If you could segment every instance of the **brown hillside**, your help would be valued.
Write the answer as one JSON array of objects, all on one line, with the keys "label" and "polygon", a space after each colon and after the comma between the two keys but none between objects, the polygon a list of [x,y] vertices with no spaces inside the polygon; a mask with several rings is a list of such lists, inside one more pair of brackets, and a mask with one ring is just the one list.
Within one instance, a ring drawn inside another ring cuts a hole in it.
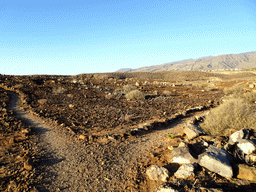
[{"label": "brown hillside", "polygon": [[[133,69],[125,70],[122,72],[146,72],[167,71],[174,71],[172,70],[178,71],[205,70],[209,70],[236,69],[244,69],[255,68],[256,66],[256,52],[246,52],[248,53],[222,55],[211,57],[207,57],[191,60],[187,60],[176,62],[169,63],[160,65],[156,65],[147,67],[142,67],[137,69]],[[120,73],[122,70],[119,70]]]}]

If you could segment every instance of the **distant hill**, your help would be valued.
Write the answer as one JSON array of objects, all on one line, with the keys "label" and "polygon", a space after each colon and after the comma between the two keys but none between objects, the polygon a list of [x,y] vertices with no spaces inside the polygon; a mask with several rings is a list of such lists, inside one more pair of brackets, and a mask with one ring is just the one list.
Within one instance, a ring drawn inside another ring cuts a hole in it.
[{"label": "distant hill", "polygon": [[230,69],[234,70],[243,69],[256,68],[256,51],[252,51],[254,52],[250,52],[238,54],[228,54],[224,55],[212,56],[203,57],[196,59],[191,59],[174,62],[163,64],[157,65],[138,68],[137,69],[125,68],[119,70],[116,72],[146,72],[167,71],[196,71],[201,70],[199,71],[216,70],[221,70]]},{"label": "distant hill", "polygon": [[116,71],[117,72],[130,72],[134,69],[130,68],[122,68]]}]

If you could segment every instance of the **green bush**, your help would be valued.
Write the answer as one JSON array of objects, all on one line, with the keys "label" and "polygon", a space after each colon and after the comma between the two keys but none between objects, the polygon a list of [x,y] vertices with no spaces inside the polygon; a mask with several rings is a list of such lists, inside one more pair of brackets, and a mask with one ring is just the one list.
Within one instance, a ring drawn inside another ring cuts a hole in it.
[{"label": "green bush", "polygon": [[166,136],[170,139],[174,139],[175,137],[175,135],[173,134],[169,134]]}]

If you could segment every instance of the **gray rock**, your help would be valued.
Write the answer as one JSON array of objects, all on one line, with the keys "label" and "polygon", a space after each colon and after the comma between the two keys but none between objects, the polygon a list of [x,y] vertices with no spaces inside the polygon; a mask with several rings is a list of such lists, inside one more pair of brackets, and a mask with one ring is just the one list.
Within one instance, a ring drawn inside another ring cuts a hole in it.
[{"label": "gray rock", "polygon": [[149,179],[154,180],[160,180],[166,182],[169,177],[169,172],[166,168],[155,165],[152,165],[151,167],[147,169],[146,174],[148,175]]},{"label": "gray rock", "polygon": [[250,154],[254,152],[256,149],[255,145],[252,141],[244,139],[238,139],[237,142],[237,146],[239,149],[240,150],[244,153],[246,154]]},{"label": "gray rock", "polygon": [[228,154],[222,149],[220,149],[211,145],[207,150],[207,151],[199,155],[199,164],[203,167],[207,168],[207,169],[220,175],[224,177],[229,179],[232,178],[233,174],[232,166],[231,166],[230,162],[230,158]]},{"label": "gray rock", "polygon": [[174,173],[174,176],[178,178],[186,178],[192,176],[192,177],[195,176],[194,171],[194,165],[192,164],[185,164],[181,166],[180,166],[178,170]]},{"label": "gray rock", "polygon": [[174,148],[171,153],[172,158],[171,161],[172,163],[187,164],[191,164],[198,161],[196,160],[198,159],[196,159],[192,156],[188,147],[177,147],[179,148]]},{"label": "gray rock", "polygon": [[230,143],[232,144],[237,142],[239,138],[240,139],[247,139],[249,136],[249,130],[245,129],[240,129],[242,130],[237,131],[234,133],[230,135],[229,139],[229,143]]},{"label": "gray rock", "polygon": [[184,132],[187,136],[189,138],[187,139],[192,139],[202,134],[205,134],[204,130],[199,127],[199,126],[193,124],[189,124],[185,127]]}]

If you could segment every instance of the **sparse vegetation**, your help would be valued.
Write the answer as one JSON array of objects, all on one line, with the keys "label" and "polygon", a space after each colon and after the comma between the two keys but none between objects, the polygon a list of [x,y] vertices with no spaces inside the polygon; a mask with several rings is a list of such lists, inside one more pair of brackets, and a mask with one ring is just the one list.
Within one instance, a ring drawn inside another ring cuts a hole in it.
[{"label": "sparse vegetation", "polygon": [[138,88],[132,85],[126,84],[128,85],[124,85],[122,89],[122,93],[126,94],[134,90],[138,90],[136,89]]},{"label": "sparse vegetation", "polygon": [[173,93],[171,91],[167,90],[166,89],[163,93],[164,95],[169,96],[173,95]]},{"label": "sparse vegetation", "polygon": [[225,135],[227,129],[234,129],[239,130],[243,128],[256,128],[256,122],[255,115],[256,107],[255,103],[256,99],[256,94],[251,92],[246,93],[244,89],[240,86],[234,86],[233,88],[228,90],[226,88],[225,93],[229,94],[232,93],[229,97],[226,97],[225,101],[221,105],[210,111],[210,112],[206,117],[205,121],[201,125],[201,127],[213,135]]},{"label": "sparse vegetation", "polygon": [[141,100],[145,98],[143,93],[141,91],[137,90],[133,90],[131,91],[125,95],[126,98],[132,100]]},{"label": "sparse vegetation", "polygon": [[172,139],[176,137],[175,136],[174,134],[169,134],[167,135],[168,139]]},{"label": "sparse vegetation", "polygon": [[52,91],[54,95],[61,94],[65,93],[67,90],[66,88],[60,87],[53,87]]},{"label": "sparse vegetation", "polygon": [[242,95],[245,91],[241,85],[235,85],[231,88],[224,88],[223,92],[227,95],[229,94],[233,94],[233,96],[237,96],[235,95],[239,96],[237,95]]}]

